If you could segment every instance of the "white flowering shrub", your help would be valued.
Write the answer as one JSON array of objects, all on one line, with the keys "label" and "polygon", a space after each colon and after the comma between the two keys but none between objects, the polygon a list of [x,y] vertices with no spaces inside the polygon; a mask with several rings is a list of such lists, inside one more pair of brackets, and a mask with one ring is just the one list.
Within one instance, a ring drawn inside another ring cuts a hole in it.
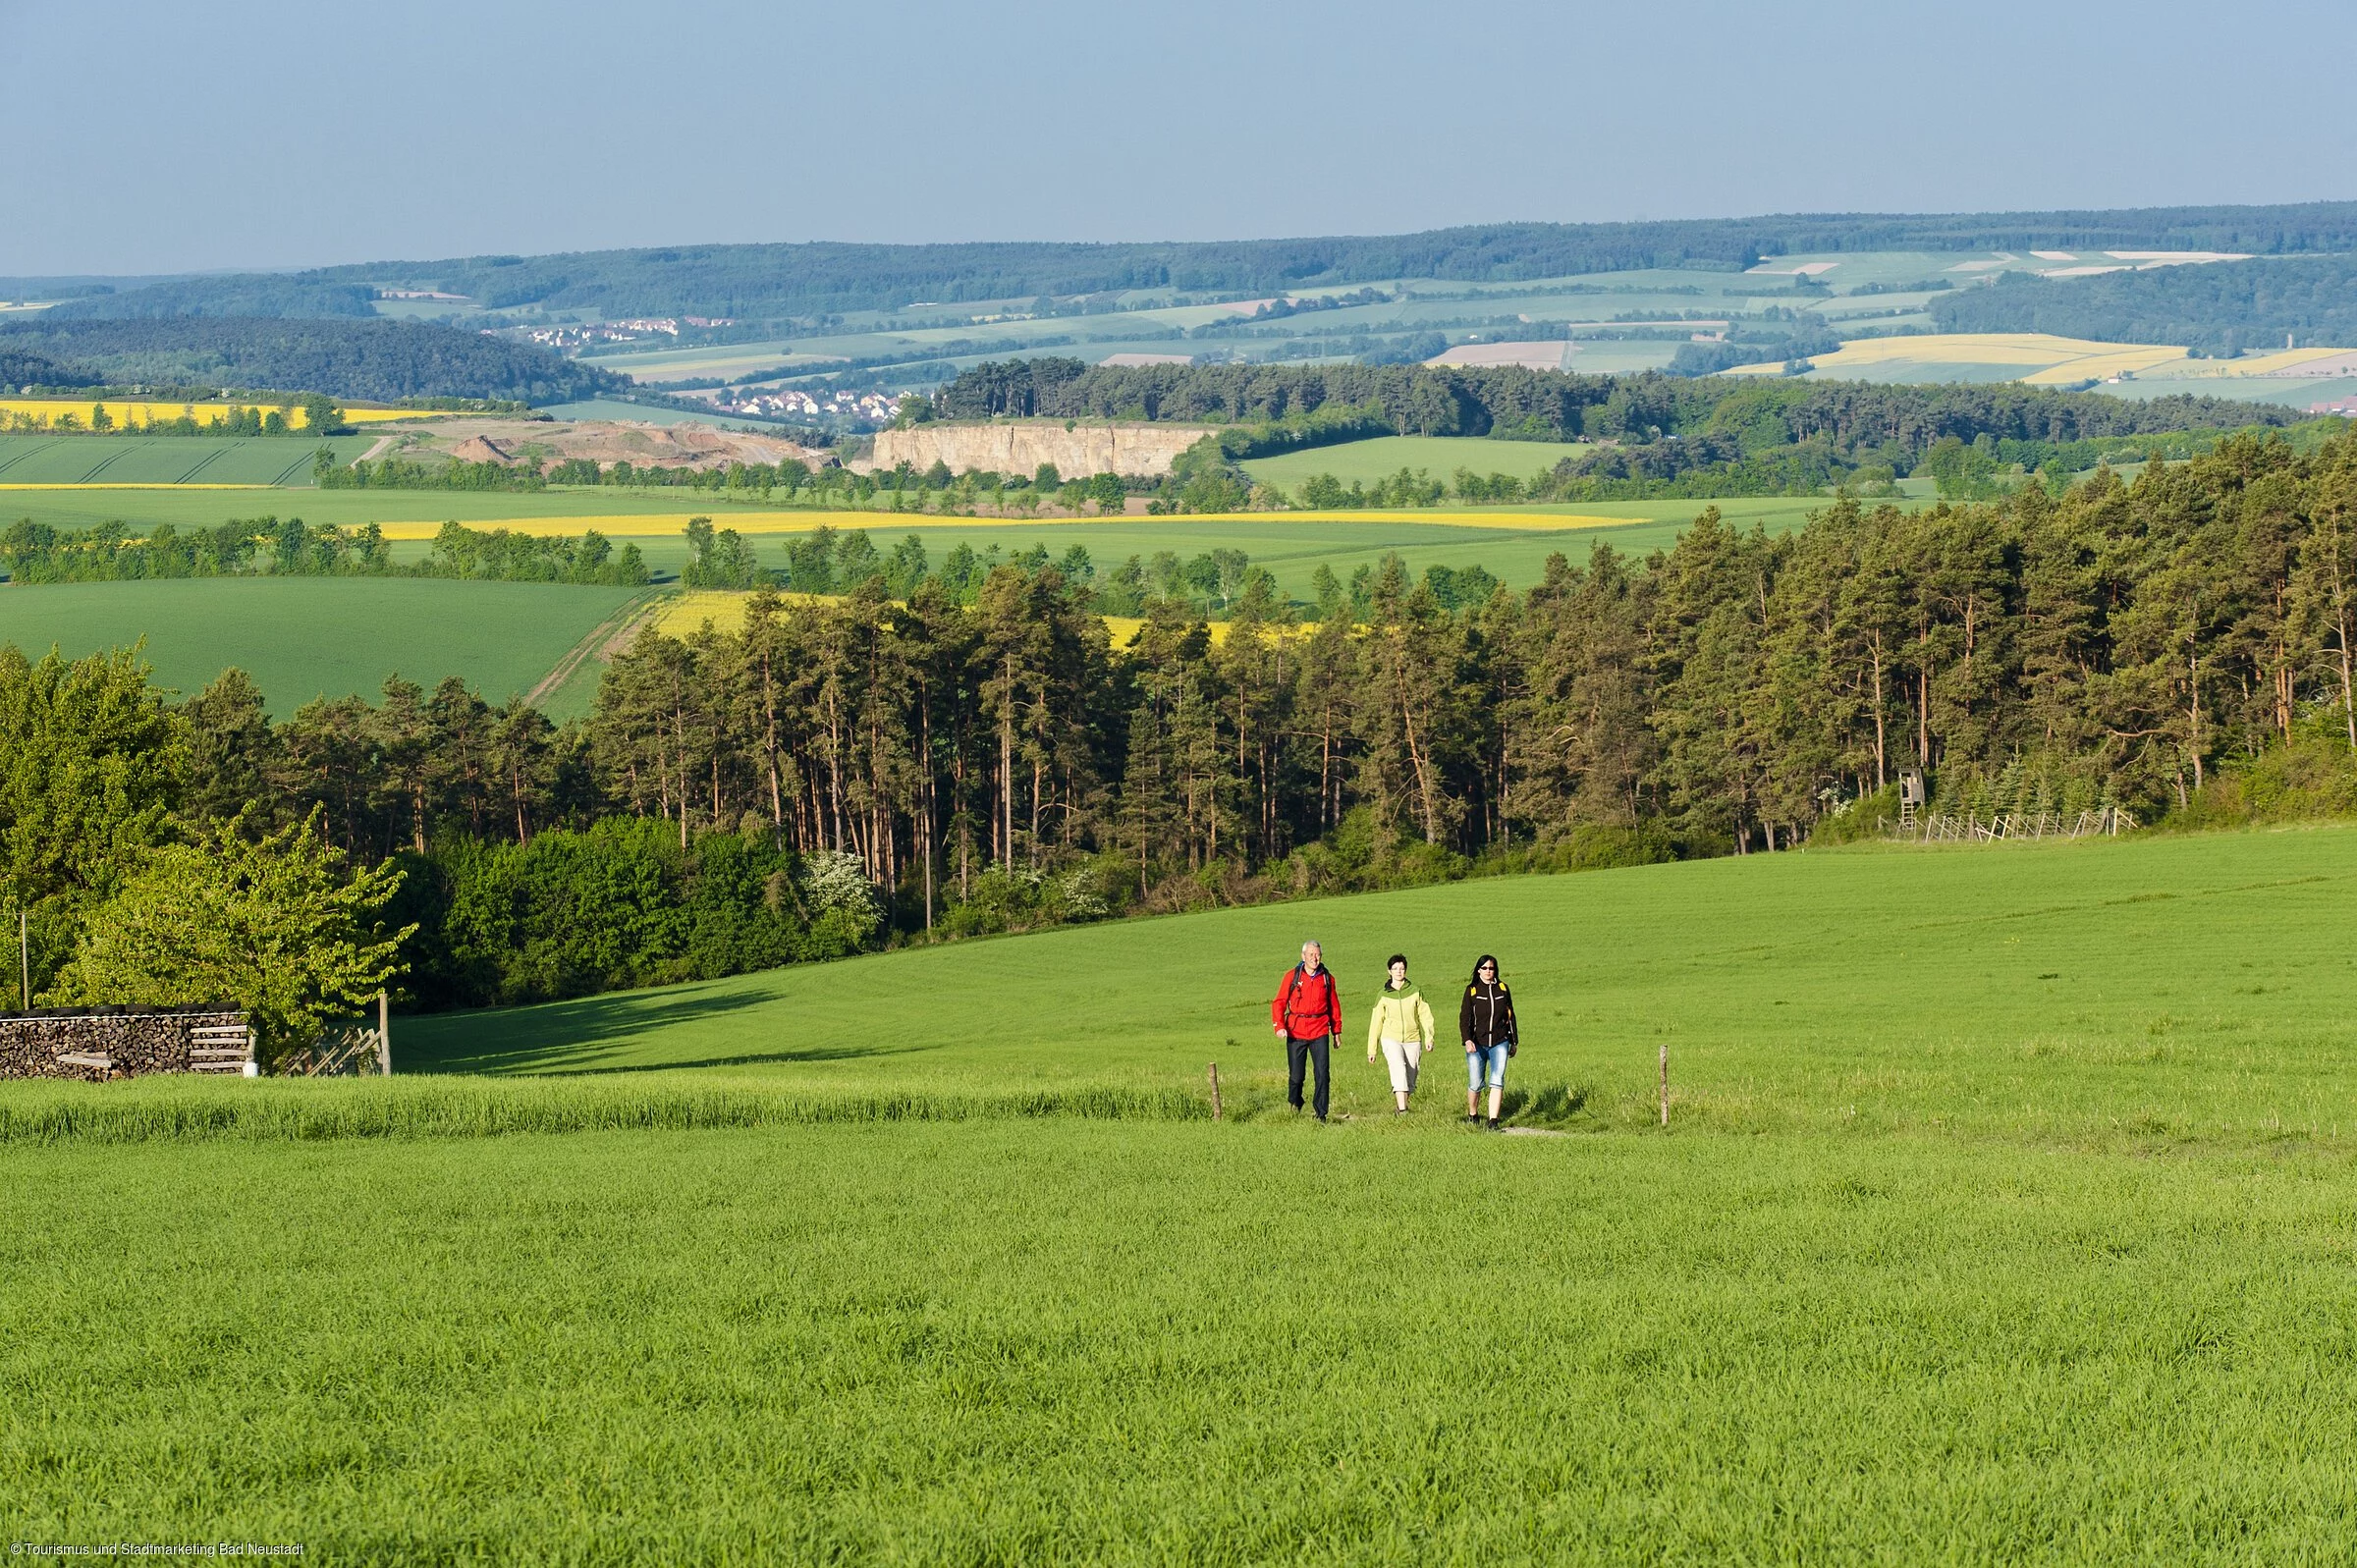
[{"label": "white flowering shrub", "polygon": [[829,926],[861,945],[881,926],[885,910],[859,857],[842,850],[822,850],[804,856],[799,874],[802,895],[814,918],[814,925]]}]

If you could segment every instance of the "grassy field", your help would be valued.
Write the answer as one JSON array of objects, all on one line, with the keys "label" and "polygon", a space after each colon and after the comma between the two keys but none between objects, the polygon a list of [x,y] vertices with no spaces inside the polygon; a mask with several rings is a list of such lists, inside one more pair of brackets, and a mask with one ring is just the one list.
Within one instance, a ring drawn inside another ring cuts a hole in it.
[{"label": "grassy field", "polygon": [[1552,469],[1558,461],[1590,450],[1585,444],[1538,443],[1458,438],[1396,436],[1370,439],[1249,460],[1243,465],[1254,479],[1292,491],[1303,481],[1320,473],[1331,474],[1345,484],[1355,481],[1370,483],[1391,477],[1402,468],[1423,469],[1445,480],[1461,466],[1483,475],[1501,471],[1524,480]]},{"label": "grassy field", "polygon": [[[459,675],[495,702],[531,690],[575,645],[633,597],[633,589],[424,579],[248,577],[0,587],[0,639],[36,656],[54,645],[71,657],[144,639],[159,682],[192,693],[233,664],[248,672],[282,719],[314,696],[373,695],[396,673],[429,687],[448,675]],[[568,692],[571,705],[585,708],[586,692]]]},{"label": "grassy field", "polygon": [[[0,1498],[15,1540],[291,1541],[336,1561],[2325,1562],[2354,1550],[2357,1047],[2357,829],[2037,847],[1818,852],[1451,888],[1051,933],[556,1007],[396,1024],[402,1061],[489,1075],[349,1084],[142,1083],[0,1089]],[[1337,1063],[1346,1120],[1319,1129],[1283,1112],[1262,1000],[1302,932],[1327,940],[1355,1025],[1382,953],[1403,946],[1442,994],[1478,946],[1500,950],[1526,1016],[1512,1119],[1561,1138],[1464,1133],[1446,1059],[1398,1120],[1353,1048]],[[1652,1125],[1655,1050],[1673,1047],[1673,1124]],[[1200,1072],[1221,1058],[1230,1119],[1209,1122]]]},{"label": "grassy field", "polygon": [[[0,435],[0,491],[27,484],[205,484],[287,485],[309,482],[316,451],[324,445],[335,449],[339,461],[349,462],[373,445],[372,437],[109,437]],[[18,497],[0,493],[0,513],[6,513]]]},{"label": "grassy field", "polygon": [[[2357,936],[2357,829],[1949,853],[1868,850],[1726,860],[1562,878],[1479,881],[1409,892],[1077,929],[1019,941],[965,944],[513,1012],[422,1018],[404,1026],[406,1063],[472,1073],[621,1072],[714,1066],[795,1088],[869,1093],[1198,1081],[1212,1058],[1249,1094],[1268,1087],[1266,994],[1304,934],[1321,938],[1352,1006],[1363,1006],[1388,952],[1404,949],[1443,998],[1484,949],[1500,954],[1528,1025],[1523,1076],[1578,1090],[1562,1123],[1624,1128],[1648,1115],[1656,1047],[1672,1044],[1682,1119],[1730,1132],[1851,1129],[2097,1142],[2216,1137],[2223,1126],[2324,1135],[2338,1121],[2357,1150],[2357,976],[2340,955]],[[1084,1051],[1053,999],[1078,974],[1149,974],[1154,982],[1091,994]],[[861,1027],[877,995],[992,999],[987,1007],[907,1008],[886,1032]],[[1357,1109],[1382,1101],[1377,1073],[1345,1072]]]}]

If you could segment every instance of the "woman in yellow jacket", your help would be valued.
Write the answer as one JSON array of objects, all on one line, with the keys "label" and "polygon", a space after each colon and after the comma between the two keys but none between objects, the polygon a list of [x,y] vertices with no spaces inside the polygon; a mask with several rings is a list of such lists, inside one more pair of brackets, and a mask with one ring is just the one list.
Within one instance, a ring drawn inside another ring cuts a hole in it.
[{"label": "woman in yellow jacket", "polygon": [[1396,1114],[1405,1114],[1416,1080],[1421,1056],[1436,1040],[1434,1015],[1427,1001],[1407,979],[1407,959],[1397,953],[1389,961],[1389,982],[1377,999],[1369,1021],[1368,1061],[1373,1064],[1380,1051],[1387,1063],[1397,1104]]}]

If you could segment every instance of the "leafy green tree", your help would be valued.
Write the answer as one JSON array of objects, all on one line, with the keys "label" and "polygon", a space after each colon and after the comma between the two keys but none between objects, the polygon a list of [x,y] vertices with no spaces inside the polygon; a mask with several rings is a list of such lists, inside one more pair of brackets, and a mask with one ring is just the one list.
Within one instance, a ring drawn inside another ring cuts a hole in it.
[{"label": "leafy green tree", "polygon": [[689,558],[682,572],[682,583],[690,588],[723,589],[743,589],[758,586],[764,576],[752,548],[735,529],[714,529],[710,516],[690,517],[685,531]]},{"label": "leafy green tree", "polygon": [[188,755],[187,724],[150,685],[142,646],[67,661],[55,651],[33,662],[12,645],[0,645],[0,880],[8,904],[30,915],[35,984],[63,958],[82,910],[112,893],[129,863],[172,835],[171,814],[180,803]]},{"label": "leafy green tree", "polygon": [[325,392],[310,392],[301,403],[301,426],[315,436],[339,436],[352,427],[344,423],[344,412]]},{"label": "leafy green tree", "polygon": [[402,872],[388,863],[345,877],[345,857],[320,838],[316,811],[310,820],[254,839],[237,822],[215,825],[193,843],[153,850],[91,916],[71,961],[49,994],[51,1003],[163,1006],[222,1002],[248,1013],[267,1062],[315,1040],[326,1020],[357,1011],[400,972],[399,947],[415,927],[382,933],[373,919],[399,889]]}]

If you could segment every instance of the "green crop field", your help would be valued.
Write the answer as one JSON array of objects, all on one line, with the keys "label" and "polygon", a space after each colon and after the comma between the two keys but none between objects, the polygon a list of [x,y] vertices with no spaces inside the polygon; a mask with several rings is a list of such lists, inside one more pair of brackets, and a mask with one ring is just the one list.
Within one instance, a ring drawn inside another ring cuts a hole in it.
[{"label": "green crop field", "polygon": [[[237,577],[0,587],[0,643],[13,643],[36,657],[54,645],[72,657],[143,639],[160,683],[192,693],[233,665],[254,677],[275,715],[283,718],[315,696],[373,695],[396,673],[429,687],[447,676],[459,675],[495,702],[531,690],[571,649],[634,596],[631,589],[430,579]],[[575,705],[585,706],[587,692],[569,693]]]},{"label": "green crop field", "polygon": [[1345,443],[1250,460],[1243,464],[1254,479],[1291,491],[1306,479],[1321,473],[1331,474],[1345,484],[1355,481],[1371,483],[1391,476],[1402,468],[1423,469],[1445,480],[1461,467],[1482,475],[1501,472],[1525,480],[1551,470],[1560,460],[1590,451],[1586,444],[1520,442],[1463,438],[1392,436]]},{"label": "green crop field", "polygon": [[[248,438],[0,435],[0,484],[308,484],[316,451],[324,444],[336,450],[338,461],[349,462],[373,446],[373,436]],[[0,491],[0,514],[6,514],[16,497]]]},{"label": "green crop field", "polygon": [[[2357,1550],[2347,1454],[2357,1435],[2357,828],[2038,846],[1814,852],[1437,889],[1054,932],[502,1014],[398,1021],[393,1083],[0,1085],[0,1493],[16,1540],[290,1542],[334,1561],[2326,1562]],[[1262,1000],[1302,934],[1326,940],[1355,1031],[1382,955],[1402,946],[1442,998],[1477,949],[1500,951],[1525,1019],[1508,1117],[1541,1137],[1465,1132],[1447,1052],[1402,1119],[1347,1043],[1335,1126],[1285,1112]],[[1672,1046],[1672,1124],[1654,1125],[1656,1051]],[[1202,1067],[1217,1057],[1230,1114],[1210,1122]]]}]

